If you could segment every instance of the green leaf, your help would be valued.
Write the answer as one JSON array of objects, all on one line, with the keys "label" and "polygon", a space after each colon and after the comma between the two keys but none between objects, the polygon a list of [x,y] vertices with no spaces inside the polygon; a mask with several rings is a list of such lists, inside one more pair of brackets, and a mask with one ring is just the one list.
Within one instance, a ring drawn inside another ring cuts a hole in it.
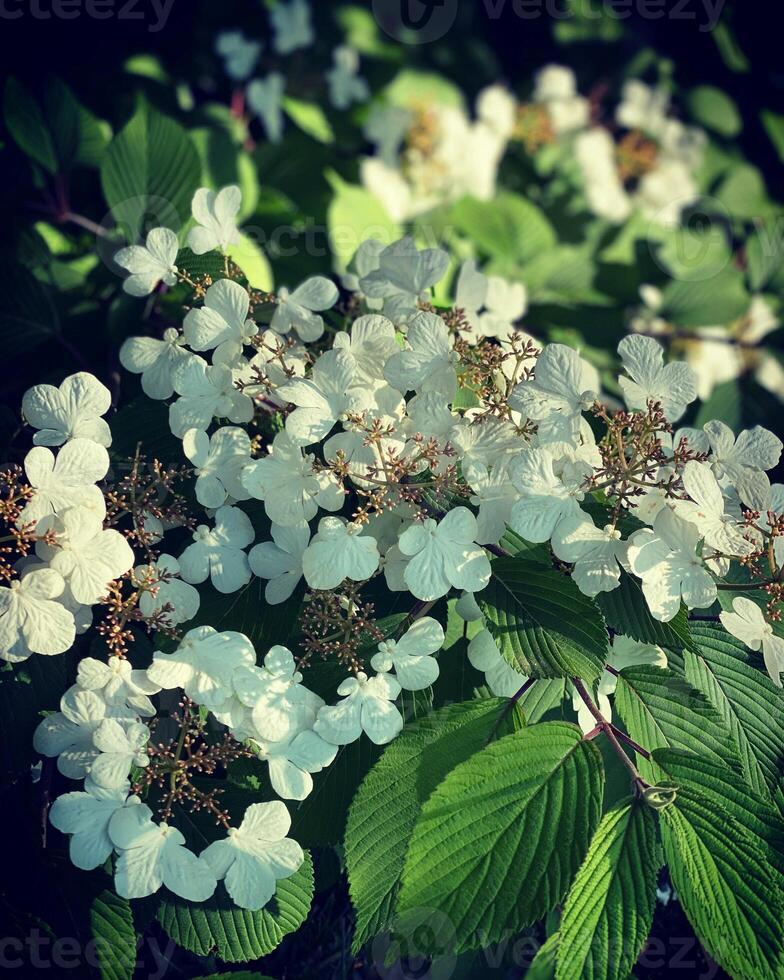
[{"label": "green leaf", "polygon": [[660,811],[663,846],[672,881],[684,910],[698,937],[712,957],[736,980],[776,980],[782,976],[781,920],[784,909],[778,876],[773,876],[762,844],[752,836],[726,810],[716,807],[705,797],[680,791],[673,804]]},{"label": "green leaf", "polygon": [[251,640],[259,656],[263,656],[272,645],[289,641],[296,628],[296,621],[301,599],[295,594],[283,604],[272,606],[264,599],[265,580],[254,577],[250,583],[237,592],[226,595],[219,594],[213,587],[205,588],[198,613],[189,624],[189,629],[198,625],[209,625],[220,631],[234,631],[243,633]]},{"label": "green leaf", "polygon": [[0,343],[4,357],[11,358],[35,349],[58,334],[60,330],[59,317],[50,292],[28,269],[11,259],[4,259],[0,264]]},{"label": "green leaf", "polygon": [[249,285],[253,288],[268,292],[273,289],[274,283],[271,267],[267,258],[259,245],[250,237],[240,232],[239,241],[227,250],[230,258],[239,266]]},{"label": "green leaf", "polygon": [[713,390],[707,400],[701,404],[694,423],[695,427],[700,428],[710,421],[716,419],[720,420],[733,429],[739,429],[742,423],[743,415],[743,396],[737,380],[731,380],[718,385]]},{"label": "green leaf", "polygon": [[556,960],[560,936],[557,932],[552,934],[538,950],[525,976],[526,980],[555,980]]},{"label": "green leaf", "polygon": [[504,737],[463,762],[443,780],[424,805],[416,825],[404,869],[398,905],[399,919],[395,929],[405,931],[407,915],[427,907],[446,917],[454,933],[449,944],[459,951],[487,946],[541,918],[562,899],[587,850],[590,838],[600,818],[604,779],[600,753],[573,725],[548,721]]},{"label": "green leaf", "polygon": [[[686,749],[721,763],[739,767],[737,750],[730,732],[719,714],[703,695],[670,669],[648,666],[639,666],[622,669],[618,679],[615,704],[619,714],[632,738],[648,751],[669,746]],[[662,774],[655,764],[639,756],[638,767],[645,780],[659,783]]]},{"label": "green leaf", "polygon": [[559,929],[556,980],[576,980],[600,977],[604,980],[626,980],[649,934],[656,900],[656,875],[663,861],[653,810],[640,800],[627,800],[617,805],[604,815],[566,900]]},{"label": "green leaf", "polygon": [[702,85],[690,90],[685,101],[695,121],[721,135],[728,137],[736,136],[742,128],[742,119],[735,103],[725,92],[713,86]]},{"label": "green leaf", "polygon": [[[459,763],[481,750],[503,718],[508,702],[504,699],[494,698],[447,706],[423,721],[410,726],[390,745],[362,783],[351,806],[346,827],[345,852],[351,898],[357,915],[353,946],[355,951],[392,922],[402,871],[412,834],[423,805],[438,783]],[[512,712],[505,713],[510,724]]]},{"label": "green leaf", "polygon": [[296,99],[290,96],[285,96],[282,101],[282,108],[293,122],[304,132],[317,141],[326,144],[333,143],[335,138],[333,129],[323,110],[317,103]]},{"label": "green leaf", "polygon": [[608,650],[608,638],[603,619],[596,604],[581,593],[571,579],[522,555],[493,560],[490,583],[477,597],[488,627],[506,660],[528,677],[543,678],[579,676],[592,681],[602,672]]},{"label": "green leaf", "polygon": [[751,788],[767,800],[779,793],[784,769],[784,696],[764,672],[751,666],[748,652],[742,643],[729,635],[719,625],[691,624],[697,652],[686,654],[685,667],[687,680],[704,694],[715,707],[738,747],[743,773]]},{"label": "green leaf", "polygon": [[750,305],[750,297],[745,288],[743,275],[739,270],[728,267],[718,274],[700,281],[677,280],[670,282],[663,292],[661,316],[679,326],[692,327],[730,323],[745,313]]},{"label": "green leaf", "polygon": [[205,903],[192,903],[173,895],[168,895],[161,903],[156,917],[165,932],[180,946],[200,956],[214,955],[226,962],[247,962],[266,955],[278,946],[284,937],[299,928],[308,915],[313,895],[314,884],[312,860],[307,852],[305,862],[292,877],[278,881],[276,894],[267,907],[259,911],[254,911],[238,908],[223,889]]},{"label": "green leaf", "polygon": [[338,271],[344,271],[363,241],[374,238],[388,244],[400,238],[402,233],[400,227],[389,215],[382,204],[368,191],[362,187],[346,183],[335,171],[328,171],[326,176],[334,192],[327,211],[327,220],[334,263]]},{"label": "green leaf", "polygon": [[168,407],[164,404],[142,395],[126,403],[110,420],[112,435],[111,455],[118,458],[134,459],[137,447],[141,443],[142,451],[148,460],[156,459],[165,464],[183,464],[185,460],[181,442],[172,436],[168,423]]},{"label": "green leaf", "polygon": [[739,163],[732,168],[715,192],[716,199],[729,211],[731,216],[749,220],[762,219],[772,211],[772,205],[761,172],[751,164]]},{"label": "green leaf", "polygon": [[541,209],[521,196],[502,191],[491,201],[480,201],[471,197],[464,197],[453,206],[452,219],[457,228],[471,239],[482,252],[509,262],[524,262],[535,258],[555,245],[557,240],[554,229]]},{"label": "green leaf", "polygon": [[7,128],[14,140],[25,153],[52,174],[58,171],[58,158],[52,137],[42,111],[36,99],[19,81],[12,77],[7,80],[4,92],[4,115]]},{"label": "green leaf", "polygon": [[131,908],[127,900],[106,889],[93,900],[90,910],[90,925],[101,976],[104,980],[130,980],[134,973],[137,955],[136,936]]},{"label": "green leaf", "polygon": [[760,118],[767,134],[774,146],[778,154],[780,160],[784,161],[784,115],[779,114],[769,110],[763,110],[760,114]]},{"label": "green leaf", "polygon": [[198,154],[186,131],[173,120],[157,112],[142,99],[133,117],[111,142],[104,156],[100,172],[104,194],[116,222],[130,241],[134,242],[141,236],[148,218],[155,224],[179,230],[189,218],[192,196],[200,184],[201,168]]},{"label": "green leaf", "polygon": [[662,623],[652,617],[637,579],[622,571],[620,586],[612,591],[598,595],[597,602],[608,627],[642,643],[655,644],[666,648],[678,650],[690,644],[690,630],[687,613],[684,606],[669,623]]}]

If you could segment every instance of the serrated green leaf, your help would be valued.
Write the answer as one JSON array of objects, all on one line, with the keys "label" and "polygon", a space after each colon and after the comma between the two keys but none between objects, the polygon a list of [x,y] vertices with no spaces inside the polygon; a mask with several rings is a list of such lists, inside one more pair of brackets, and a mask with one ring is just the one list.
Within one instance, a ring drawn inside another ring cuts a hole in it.
[{"label": "serrated green leaf", "polygon": [[644,945],[651,927],[656,897],[656,875],[663,861],[653,810],[640,800],[628,800],[620,803],[604,815],[566,899],[559,929],[556,980],[625,980]]},{"label": "serrated green leaf", "polygon": [[[511,718],[506,699],[495,698],[447,706],[424,720],[407,727],[387,749],[362,783],[351,806],[346,827],[345,852],[351,898],[357,917],[353,946],[355,951],[391,923],[408,846],[423,804],[436,786],[452,769],[486,744],[496,726]],[[511,730],[505,726],[501,735]]]},{"label": "serrated green leaf", "polygon": [[104,155],[100,171],[104,195],[114,218],[129,241],[135,242],[143,232],[145,220],[151,219],[154,225],[166,226],[177,232],[189,218],[192,196],[200,184],[201,166],[198,154],[186,131],[175,121],[161,114],[141,100],[133,117],[111,142]]},{"label": "serrated green leaf", "polygon": [[137,958],[136,939],[132,910],[127,900],[106,889],[94,899],[90,908],[90,925],[101,977],[105,980],[130,980],[134,972]]},{"label": "serrated green leaf", "polygon": [[35,349],[60,332],[60,320],[50,290],[45,286],[26,268],[14,260],[4,259],[0,264],[0,340],[4,357],[10,358]]},{"label": "serrated green leaf", "polygon": [[745,830],[726,810],[714,806],[706,797],[680,791],[674,802],[660,811],[663,844],[670,875],[682,906],[698,937],[712,957],[736,980],[779,980],[782,974],[781,920],[784,908],[778,877],[772,875],[762,844]]},{"label": "serrated green leaf", "polygon": [[[716,761],[740,768],[737,747],[721,716],[702,693],[691,686],[672,670],[651,666],[639,666],[622,669],[618,679],[615,704],[618,712],[632,738],[650,753],[657,748],[673,747],[685,749],[705,756]],[[638,769],[648,782],[660,782],[662,775],[656,764],[639,756]]]},{"label": "serrated green leaf", "polygon": [[464,197],[453,206],[452,221],[484,253],[510,263],[519,263],[532,260],[556,245],[556,235],[547,217],[535,204],[516,194],[504,192],[499,194],[491,201],[480,201],[471,197]]},{"label": "serrated green leaf", "polygon": [[247,962],[266,955],[278,946],[284,937],[299,928],[307,916],[311,905],[314,885],[312,860],[306,851],[305,862],[293,876],[278,881],[276,893],[268,906],[256,912],[238,908],[223,889],[205,903],[192,903],[173,895],[167,896],[161,903],[156,918],[166,933],[180,946],[200,956],[214,955],[226,962]]},{"label": "serrated green leaf", "polygon": [[590,838],[600,818],[604,778],[600,752],[573,725],[557,722],[548,722],[525,728],[494,742],[455,768],[427,799],[415,828],[406,861],[398,903],[397,931],[406,931],[406,916],[426,907],[445,917],[452,930],[449,945],[459,951],[487,946],[541,918],[562,899],[587,850]]},{"label": "serrated green leaf", "polygon": [[612,591],[597,596],[597,601],[608,627],[639,642],[658,645],[670,649],[681,649],[690,644],[690,629],[686,610],[683,606],[669,623],[663,623],[652,618],[638,580],[622,571],[620,586]]},{"label": "serrated green leaf", "polygon": [[743,273],[732,267],[725,267],[721,272],[699,281],[674,280],[663,290],[661,316],[679,326],[694,327],[729,323],[746,313],[750,304],[750,297],[745,287]]},{"label": "serrated green leaf", "polygon": [[7,128],[14,140],[23,151],[53,175],[58,169],[57,151],[42,110],[34,96],[17,80],[12,77],[6,83],[4,94],[4,115]]},{"label": "serrated green leaf", "polygon": [[523,555],[493,560],[491,582],[477,597],[488,627],[506,660],[528,677],[545,678],[578,676],[592,681],[602,673],[608,649],[608,636],[598,605],[581,593],[571,579]]},{"label": "serrated green leaf", "polygon": [[555,980],[556,959],[560,935],[556,932],[549,936],[545,942],[539,949],[525,974],[526,980]]},{"label": "serrated green leaf", "polygon": [[702,692],[716,708],[738,747],[743,773],[751,788],[766,799],[780,797],[782,776],[784,772],[784,695],[762,671],[751,666],[746,647],[717,625],[691,624],[697,652],[686,654],[685,668],[687,680]]}]

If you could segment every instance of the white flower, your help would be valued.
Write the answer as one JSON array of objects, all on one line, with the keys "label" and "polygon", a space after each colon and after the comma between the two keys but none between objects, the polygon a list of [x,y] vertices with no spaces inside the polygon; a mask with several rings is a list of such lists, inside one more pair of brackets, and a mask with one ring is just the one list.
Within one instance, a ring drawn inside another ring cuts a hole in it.
[{"label": "white flower", "polygon": [[272,143],[279,143],[283,134],[283,119],[282,104],[285,87],[285,78],[280,72],[271,72],[263,79],[257,78],[252,80],[247,87],[246,96],[248,105],[260,118],[264,126],[267,138]]},{"label": "white flower", "polygon": [[659,136],[666,123],[669,98],[665,88],[654,88],[637,79],[629,79],[623,85],[621,101],[616,110],[616,122],[629,129],[640,130],[654,136]]},{"label": "white flower", "polygon": [[559,135],[575,131],[587,125],[590,117],[590,104],[587,99],[578,95],[575,74],[571,69],[560,65],[551,64],[540,69],[535,76],[535,84],[532,98],[534,102],[545,105],[554,132]]},{"label": "white flower", "polygon": [[308,445],[321,440],[328,434],[338,420],[351,410],[357,399],[349,390],[353,382],[356,370],[356,362],[348,351],[338,348],[326,352],[319,357],[313,367],[309,378],[295,378],[278,389],[279,396],[298,407],[286,418],[286,432],[301,445]]},{"label": "white flower", "polygon": [[84,438],[105,447],[111,445],[111,432],[105,420],[101,418],[110,408],[111,398],[110,391],[92,375],[86,372],[80,372],[66,378],[58,388],[48,384],[36,385],[26,392],[22,401],[22,414],[30,425],[40,430],[33,437],[34,445],[59,446],[74,438]]},{"label": "white flower", "polygon": [[762,651],[766,669],[772,680],[778,687],[782,686],[780,675],[784,668],[784,640],[774,633],[772,624],[766,621],[763,611],[756,603],[745,597],[740,596],[733,599],[733,612],[724,611],[720,615],[721,622],[727,631],[742,642],[753,651]]},{"label": "white flower", "polygon": [[220,711],[233,694],[232,679],[233,672],[243,666],[255,665],[255,652],[251,641],[243,634],[233,631],[218,632],[210,626],[200,626],[187,631],[175,653],[166,654],[156,650],[152,664],[148,669],[148,677],[165,689],[182,688],[188,696],[198,703]]},{"label": "white flower", "polygon": [[128,795],[128,783],[106,789],[91,783],[86,785],[84,792],[70,792],[60,796],[53,803],[49,813],[49,819],[53,826],[63,833],[72,835],[69,846],[70,859],[75,866],[83,870],[90,870],[102,866],[115,849],[108,833],[108,824],[115,812],[124,806]]},{"label": "white flower", "polygon": [[33,739],[33,745],[36,751],[48,757],[57,757],[58,770],[65,776],[72,779],[83,779],[88,774],[90,766],[99,753],[93,743],[93,734],[107,715],[107,704],[94,692],[73,685],[61,698],[59,711],[45,717],[36,728]]},{"label": "white flower", "polygon": [[412,318],[409,324],[407,334],[408,349],[392,355],[387,362],[384,375],[389,384],[402,393],[412,390],[420,392],[439,391],[449,398],[454,396],[457,385],[456,366],[459,357],[453,350],[453,341],[442,318],[430,312],[421,311]]},{"label": "white flower", "polygon": [[312,730],[299,731],[292,739],[277,741],[258,741],[257,756],[268,764],[269,777],[273,790],[284,799],[303,800],[309,795],[313,788],[312,774],[320,772],[334,761],[338,746],[326,742]]},{"label": "white flower", "polygon": [[248,499],[248,494],[241,480],[243,469],[250,462],[251,442],[246,430],[235,427],[222,427],[209,436],[201,429],[188,429],[183,436],[183,452],[193,464],[196,477],[195,490],[196,498],[204,507],[212,509],[222,506],[230,496],[235,501]]},{"label": "white flower", "polygon": [[396,641],[392,639],[382,641],[371,661],[374,671],[385,672],[394,669],[396,679],[404,690],[415,691],[425,689],[434,683],[439,674],[439,663],[432,655],[442,647],[444,642],[444,631],[440,624],[430,617],[423,617],[418,620]]},{"label": "white flower", "polygon": [[224,879],[228,893],[239,907],[256,911],[264,907],[275,894],[277,881],[289,877],[296,872],[304,860],[304,853],[297,842],[287,837],[291,822],[286,805],[279,801],[249,805],[239,828],[230,828],[227,839],[213,842],[202,852],[201,859],[207,864],[218,879]]},{"label": "white flower", "polygon": [[84,508],[74,506],[57,517],[48,517],[39,522],[39,533],[48,532],[56,535],[56,545],[51,545],[40,539],[36,545],[36,553],[67,581],[71,593],[76,601],[85,605],[97,604],[107,593],[109,583],[124,574],[133,566],[134,554],[126,538],[115,529],[104,530],[102,516]]},{"label": "white flower", "polygon": [[231,185],[223,188],[217,193],[206,188],[201,188],[196,191],[192,200],[192,214],[197,224],[189,232],[187,242],[188,246],[195,254],[200,255],[218,248],[225,252],[230,246],[238,243],[240,239],[237,223],[237,215],[241,206],[241,192],[239,186]]},{"label": "white flower", "polygon": [[[148,677],[146,670],[133,669],[128,660],[112,656],[108,663],[90,657],[80,660],[77,670],[77,686],[82,689],[96,693],[111,710],[117,710],[122,714],[132,713],[145,717],[153,717],[156,712],[150,696],[159,692],[161,688]],[[161,556],[161,560],[167,556]]]},{"label": "white flower", "polygon": [[109,822],[109,835],[119,854],[116,865],[114,882],[117,894],[124,898],[143,898],[156,892],[163,885],[176,895],[194,902],[204,901],[212,895],[217,884],[215,876],[206,862],[197,857],[184,846],[185,839],[179,830],[164,823],[156,824],[152,821],[152,811],[135,797],[131,797],[126,805],[114,813]]},{"label": "white flower", "polygon": [[654,338],[638,335],[629,335],[621,341],[618,348],[624,367],[632,380],[620,376],[619,380],[628,408],[645,411],[649,402],[659,403],[666,418],[671,422],[677,421],[683,414],[688,406],[697,396],[697,377],[687,364],[680,362],[664,364],[662,347]]},{"label": "white flower", "polygon": [[404,580],[412,594],[423,601],[435,600],[446,594],[451,587],[474,592],[480,591],[487,585],[491,573],[489,561],[483,549],[474,544],[478,531],[476,519],[466,507],[458,507],[451,511],[438,523],[430,517],[421,524],[412,525],[400,535],[399,550],[410,559],[404,571]]},{"label": "white flower", "polygon": [[148,397],[158,400],[168,399],[174,391],[174,379],[177,369],[192,356],[184,348],[185,338],[173,328],[169,328],[164,331],[162,340],[149,337],[129,337],[120,348],[119,357],[121,365],[128,371],[141,374],[141,388]]},{"label": "white flower", "polygon": [[192,309],[186,314],[183,325],[186,342],[195,352],[214,349],[213,363],[231,365],[237,361],[245,346],[258,331],[257,326],[248,316],[250,298],[247,290],[238,283],[227,279],[220,279],[207,289],[202,307]]},{"label": "white flower", "polygon": [[595,371],[573,349],[561,344],[548,344],[536,360],[534,379],[522,382],[515,387],[509,399],[510,406],[524,416],[539,423],[541,442],[547,435],[547,441],[571,441],[577,437],[582,412],[591,406],[597,397],[598,379]]},{"label": "white flower", "polygon": [[477,544],[496,544],[504,534],[511,517],[512,507],[521,496],[510,480],[507,467],[503,464],[496,464],[490,471],[485,464],[477,461],[463,463],[462,471],[465,479],[474,492],[470,498],[471,504],[479,508],[477,519]]},{"label": "white flower", "polygon": [[161,554],[157,560],[146,566],[140,566],[135,569],[134,576],[137,582],[148,586],[140,595],[138,605],[143,616],[150,619],[157,616],[169,626],[175,626],[193,618],[198,611],[200,604],[199,592],[191,585],[179,580],[180,565],[176,558],[167,554]]},{"label": "white flower", "polygon": [[642,590],[653,618],[665,622],[671,620],[679,611],[682,597],[688,608],[705,608],[715,601],[717,594],[716,584],[696,552],[701,535],[694,525],[678,517],[668,508],[664,508],[657,517],[652,529],[646,528],[635,532],[629,540],[627,559],[632,572],[642,579]]},{"label": "white flower", "polygon": [[93,744],[100,754],[89,766],[89,779],[93,785],[106,789],[118,789],[126,784],[128,774],[132,766],[143,768],[149,764],[149,756],[145,748],[150,736],[149,728],[141,722],[131,722],[124,726],[112,718],[105,718],[93,733]]},{"label": "white flower", "polygon": [[387,318],[378,314],[359,316],[352,324],[350,334],[343,332],[338,333],[335,338],[334,347],[346,350],[354,359],[356,365],[355,382],[367,386],[383,380],[385,366],[390,357],[399,352],[394,324]]},{"label": "white flower", "polygon": [[177,281],[177,267],[175,263],[179,249],[179,241],[176,233],[164,226],[149,231],[144,246],[134,245],[120,249],[114,256],[114,262],[131,274],[123,282],[123,290],[133,296],[140,297],[152,293],[161,282],[168,286],[174,286]]},{"label": "white flower", "polygon": [[32,653],[55,655],[68,650],[74,643],[76,632],[74,614],[55,600],[62,595],[65,585],[63,578],[57,571],[49,568],[41,568],[29,572],[20,580],[12,581],[9,587],[0,586],[0,658],[12,662],[20,662],[27,659]]},{"label": "white flower", "polygon": [[500,697],[513,697],[529,679],[512,667],[504,658],[488,629],[481,629],[469,642],[467,653],[469,661],[474,668],[484,673],[487,686],[494,695]]},{"label": "white flower", "polygon": [[309,5],[306,0],[288,0],[288,2],[279,2],[270,11],[270,22],[274,32],[274,48],[277,53],[283,55],[289,54],[295,50],[312,45],[314,38]]},{"label": "white flower", "polygon": [[360,279],[359,286],[363,293],[372,299],[381,299],[385,301],[385,306],[390,305],[390,314],[396,313],[402,316],[416,312],[417,299],[426,295],[425,291],[443,277],[449,262],[448,254],[442,249],[425,249],[419,252],[413,239],[406,237],[385,247],[378,255],[378,266]]},{"label": "white flower", "polygon": [[741,432],[736,439],[731,429],[718,419],[707,423],[704,427],[710,446],[711,453],[710,462],[713,471],[719,480],[726,480],[742,493],[748,480],[753,479],[756,473],[773,469],[781,458],[782,442],[775,434],[760,426]]},{"label": "white flower", "polygon": [[301,448],[286,430],[275,435],[269,455],[248,464],[243,471],[242,482],[251,497],[264,501],[266,512],[272,522],[283,527],[293,527],[301,525],[314,517],[320,507],[329,511],[337,511],[343,506],[345,496],[335,477],[330,473],[314,471],[314,457],[310,455],[304,456]]},{"label": "white flower", "polygon": [[513,530],[527,541],[536,543],[548,541],[557,530],[561,522],[580,513],[579,502],[583,500],[585,482],[592,469],[585,464],[558,460],[558,472],[553,454],[545,447],[535,447],[514,458],[509,465],[509,475],[521,498],[513,505],[509,525]]},{"label": "white flower", "polygon": [[257,62],[262,49],[261,43],[247,39],[241,30],[221,31],[216,37],[215,51],[223,60],[225,73],[235,81],[244,81],[250,77]]},{"label": "white flower", "polygon": [[284,602],[292,595],[303,573],[302,558],[310,540],[310,529],[306,523],[289,527],[283,527],[272,523],[271,528],[272,541],[263,542],[254,546],[248,556],[250,567],[254,575],[269,580],[265,588],[265,599],[270,604],[278,604]]},{"label": "white flower", "polygon": [[378,673],[370,678],[363,672],[358,672],[355,676],[349,677],[340,684],[337,690],[342,699],[338,704],[320,708],[313,730],[330,744],[345,745],[357,740],[363,732],[377,745],[388,744],[403,728],[403,718],[393,702],[401,692],[400,683],[387,673]]},{"label": "white flower", "polygon": [[311,588],[322,590],[334,589],[346,578],[355,581],[362,581],[370,578],[379,566],[380,557],[376,539],[369,535],[363,535],[364,526],[354,523],[347,523],[338,517],[323,517],[319,523],[318,531],[303,554],[302,563],[304,577]]},{"label": "white flower", "polygon": [[478,463],[490,468],[508,464],[511,457],[519,454],[525,443],[511,422],[487,416],[472,419],[470,423],[455,426],[449,434],[448,440],[457,452],[464,466],[468,463]]},{"label": "white flower", "polygon": [[686,463],[682,477],[684,488],[692,500],[675,502],[675,509],[678,515],[695,525],[707,545],[724,554],[742,556],[749,554],[754,550],[753,544],[745,538],[736,520],[732,515],[725,513],[725,500],[720,487],[709,465],[692,460]]},{"label": "white flower", "polygon": [[24,465],[27,479],[35,492],[21,513],[18,523],[19,528],[30,522],[35,522],[50,514],[59,514],[71,507],[84,507],[105,514],[105,506],[102,492],[94,484],[105,476],[109,466],[109,457],[105,448],[89,440],[77,438],[65,444],[58,452],[57,457],[46,447],[34,447],[25,458]]},{"label": "white flower", "polygon": [[266,653],[263,669],[252,665],[237,670],[232,679],[234,689],[240,701],[251,709],[252,722],[259,739],[274,742],[291,739],[296,733],[313,726],[318,710],[323,706],[323,700],[302,684],[302,674],[298,671],[291,651],[283,646],[275,645]]},{"label": "white flower", "polygon": [[338,299],[339,293],[337,287],[332,281],[321,276],[315,276],[306,280],[291,293],[284,286],[277,289],[278,303],[270,324],[271,330],[283,335],[294,329],[303,342],[312,342],[320,338],[323,333],[323,318],[317,314],[332,307]]},{"label": "white flower", "polygon": [[222,506],[214,513],[214,529],[199,524],[193,536],[194,543],[187,547],[179,558],[181,578],[191,584],[200,584],[210,577],[213,585],[219,592],[226,594],[236,591],[249,582],[251,575],[247,557],[243,549],[252,543],[255,535],[251,522],[245,513],[236,507]]},{"label": "white flower", "polygon": [[589,209],[598,216],[614,223],[624,222],[629,216],[633,207],[633,203],[620,178],[617,164],[615,143],[610,133],[602,128],[593,128],[578,134],[574,142],[574,155],[583,177],[585,194]]},{"label": "white flower", "polygon": [[327,71],[326,75],[329,87],[329,94],[331,103],[336,109],[345,110],[354,102],[363,102],[369,98],[370,93],[367,81],[358,74],[359,68],[359,56],[355,49],[342,45],[333,50],[333,67]]},{"label": "white flower", "polygon": [[527,293],[523,283],[511,283],[498,276],[486,276],[478,271],[474,259],[466,259],[461,266],[456,288],[455,306],[463,309],[471,328],[470,335],[495,337],[505,339],[514,329],[514,323],[522,317],[527,306]]},{"label": "white flower", "polygon": [[192,356],[179,366],[173,376],[175,390],[181,397],[171,404],[169,410],[169,422],[172,433],[181,439],[188,429],[195,428],[206,430],[214,418],[228,418],[232,423],[243,424],[253,419],[254,409],[252,400],[234,387],[234,378],[231,370],[226,365],[209,365],[201,357]]},{"label": "white flower", "polygon": [[551,545],[556,556],[563,561],[573,563],[572,578],[582,593],[589,596],[595,596],[602,592],[612,591],[620,585],[620,563],[625,557],[625,545],[621,540],[621,533],[609,524],[603,529],[595,527],[591,518],[584,514],[575,514],[560,521],[552,537]]}]

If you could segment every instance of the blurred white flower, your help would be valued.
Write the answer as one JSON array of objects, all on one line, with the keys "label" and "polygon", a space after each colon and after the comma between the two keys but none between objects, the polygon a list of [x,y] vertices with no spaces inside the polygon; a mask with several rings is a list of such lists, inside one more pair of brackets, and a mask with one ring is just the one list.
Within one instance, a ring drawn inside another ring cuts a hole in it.
[{"label": "blurred white flower", "polygon": [[284,121],[282,107],[285,88],[285,78],[280,72],[271,72],[262,79],[258,78],[252,80],[249,84],[246,91],[246,98],[249,108],[258,115],[262,122],[267,138],[271,143],[276,144],[282,140]]},{"label": "blurred white flower", "polygon": [[307,0],[282,0],[272,7],[269,15],[274,34],[273,46],[278,54],[285,55],[312,44],[314,40],[310,9]]},{"label": "blurred white flower", "polygon": [[367,81],[359,75],[359,55],[355,49],[342,45],[333,50],[333,67],[328,70],[326,74],[329,87],[329,94],[331,103],[336,109],[345,110],[353,103],[367,101],[370,95],[370,91]]},{"label": "blurred white flower", "polygon": [[261,42],[248,40],[241,30],[233,30],[231,31],[222,31],[217,35],[215,43],[215,51],[223,59],[225,73],[234,81],[244,81],[249,78],[255,67],[262,50]]}]

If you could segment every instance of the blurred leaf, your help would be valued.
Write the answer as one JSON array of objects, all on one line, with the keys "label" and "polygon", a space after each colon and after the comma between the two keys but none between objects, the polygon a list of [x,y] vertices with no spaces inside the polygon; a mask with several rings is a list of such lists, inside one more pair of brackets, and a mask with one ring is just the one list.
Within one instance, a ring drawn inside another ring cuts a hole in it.
[{"label": "blurred leaf", "polygon": [[747,163],[740,163],[729,172],[715,192],[716,199],[730,212],[731,216],[748,220],[761,219],[770,214],[773,209],[762,175],[757,168]]},{"label": "blurred leaf", "polygon": [[727,324],[741,316],[747,311],[750,304],[750,297],[745,287],[743,274],[738,269],[727,267],[717,275],[701,281],[676,280],[669,283],[663,292],[661,314],[666,319],[679,326],[690,327]]},{"label": "blurred leaf", "polygon": [[7,259],[0,264],[0,348],[7,359],[38,348],[44,341],[49,340],[60,332],[59,317],[50,292],[29,270],[13,260]]},{"label": "blurred leaf", "polygon": [[732,137],[738,134],[742,128],[742,119],[735,103],[727,94],[714,86],[702,85],[691,90],[687,95],[686,103],[695,121],[723,136]]},{"label": "blurred leaf", "polygon": [[334,131],[322,108],[317,103],[300,100],[286,95],[282,101],[282,107],[291,120],[304,132],[319,142],[327,144],[334,142]]},{"label": "blurred leaf", "polygon": [[389,244],[401,237],[400,226],[390,218],[383,206],[370,192],[359,186],[346,183],[333,171],[329,171],[326,176],[335,191],[328,208],[327,221],[335,265],[338,271],[343,271],[363,241],[374,238]]},{"label": "blurred leaf", "polygon": [[482,252],[510,263],[522,263],[535,259],[556,245],[556,234],[545,214],[535,204],[516,194],[501,192],[491,201],[481,201],[471,197],[464,197],[453,206],[452,221]]},{"label": "blurred leaf", "polygon": [[784,115],[779,114],[769,110],[763,110],[760,114],[761,121],[782,162],[784,162]]},{"label": "blurred leaf", "polygon": [[454,83],[435,73],[406,68],[398,73],[394,79],[384,90],[384,94],[390,103],[408,108],[434,104],[459,108],[463,106],[464,99],[461,91]]},{"label": "blurred leaf", "polygon": [[258,244],[246,234],[240,233],[240,241],[227,250],[228,256],[240,267],[250,287],[268,292],[274,288],[274,281],[271,267],[266,256]]}]

